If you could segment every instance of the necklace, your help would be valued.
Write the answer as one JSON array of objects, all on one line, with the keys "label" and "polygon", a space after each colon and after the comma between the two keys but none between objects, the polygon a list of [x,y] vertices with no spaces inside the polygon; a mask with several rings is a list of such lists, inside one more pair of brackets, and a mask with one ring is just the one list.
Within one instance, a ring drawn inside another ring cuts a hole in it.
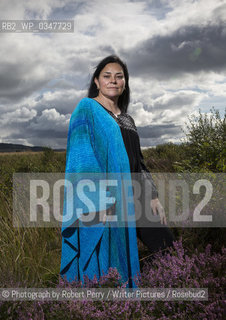
[{"label": "necklace", "polygon": [[118,117],[121,113],[121,112],[118,114],[114,113],[113,111],[108,108],[107,108],[102,104],[104,103],[102,103],[96,99],[93,100],[95,100],[100,104],[107,110],[111,112],[117,119]]}]

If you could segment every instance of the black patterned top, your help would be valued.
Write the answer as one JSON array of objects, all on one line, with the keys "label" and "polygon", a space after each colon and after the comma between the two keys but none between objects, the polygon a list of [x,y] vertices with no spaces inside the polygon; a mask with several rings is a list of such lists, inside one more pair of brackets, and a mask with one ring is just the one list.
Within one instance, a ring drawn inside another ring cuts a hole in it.
[{"label": "black patterned top", "polygon": [[124,112],[118,115],[116,115],[102,105],[102,104],[98,102],[115,120],[118,124],[120,128],[123,139],[130,163],[130,167],[131,173],[142,173],[143,178],[149,183],[152,191],[151,198],[154,199],[158,197],[158,192],[151,175],[148,169],[146,168],[140,146],[140,141],[136,126],[134,121],[132,117],[128,114]]}]

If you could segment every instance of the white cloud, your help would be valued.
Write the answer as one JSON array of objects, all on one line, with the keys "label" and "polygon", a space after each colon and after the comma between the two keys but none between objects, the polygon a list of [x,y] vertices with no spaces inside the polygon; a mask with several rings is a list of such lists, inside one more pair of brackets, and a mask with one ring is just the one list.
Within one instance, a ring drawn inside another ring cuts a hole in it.
[{"label": "white cloud", "polygon": [[17,19],[46,19],[54,8],[61,8],[69,1],[53,0],[41,0],[37,1],[33,0],[1,0],[0,5],[1,18],[4,19],[16,20]]},{"label": "white cloud", "polygon": [[42,115],[36,118],[36,122],[31,122],[29,128],[29,129],[38,130],[48,130],[61,131],[65,131],[69,125],[70,115],[62,115],[53,108],[54,109],[49,109],[42,111]]},{"label": "white cloud", "polygon": [[31,110],[26,107],[23,106],[18,109],[17,109],[13,112],[11,112],[3,113],[0,118],[0,123],[3,125],[7,125],[15,123],[19,123],[26,122],[32,119],[36,116],[37,113],[36,110]]}]

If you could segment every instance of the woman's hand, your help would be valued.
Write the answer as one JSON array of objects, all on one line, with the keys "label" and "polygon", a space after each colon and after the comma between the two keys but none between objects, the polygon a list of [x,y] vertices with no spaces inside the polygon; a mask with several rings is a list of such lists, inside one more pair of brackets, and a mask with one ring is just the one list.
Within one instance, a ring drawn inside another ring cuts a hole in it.
[{"label": "woman's hand", "polygon": [[159,214],[161,223],[162,225],[164,222],[165,226],[167,223],[164,209],[161,204],[158,198],[154,199],[153,198],[150,202],[150,205],[154,215],[157,215],[157,213]]},{"label": "woman's hand", "polygon": [[105,225],[108,217],[106,216],[113,215],[115,212],[115,207],[116,201],[113,206],[112,206],[106,211],[107,210],[101,211],[101,216],[103,224]]}]

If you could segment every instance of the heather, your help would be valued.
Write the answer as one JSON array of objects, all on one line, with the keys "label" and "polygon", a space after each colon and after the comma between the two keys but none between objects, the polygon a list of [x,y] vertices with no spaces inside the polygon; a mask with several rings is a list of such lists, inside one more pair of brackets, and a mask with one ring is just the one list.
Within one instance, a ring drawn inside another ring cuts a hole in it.
[{"label": "heather", "polygon": [[[209,297],[207,301],[134,301],[130,300],[122,301],[78,301],[78,300],[55,302],[51,301],[2,303],[1,307],[1,313],[2,319],[19,319],[23,320],[34,319],[108,319],[171,319],[223,319],[224,305],[224,291],[226,282],[224,277],[225,263],[225,248],[219,253],[212,252],[211,245],[207,245],[203,252],[196,251],[190,256],[184,248],[181,239],[174,242],[174,247],[164,252],[156,253],[151,260],[145,261],[141,275],[137,281],[138,288],[164,288],[208,288]],[[123,288],[126,284],[122,283],[117,270],[110,268],[109,273],[101,277],[99,282],[95,279],[91,280],[87,279],[84,286],[91,288],[102,287]],[[63,288],[66,287],[77,288],[81,287],[81,282],[67,283],[60,278],[57,287]]]}]

